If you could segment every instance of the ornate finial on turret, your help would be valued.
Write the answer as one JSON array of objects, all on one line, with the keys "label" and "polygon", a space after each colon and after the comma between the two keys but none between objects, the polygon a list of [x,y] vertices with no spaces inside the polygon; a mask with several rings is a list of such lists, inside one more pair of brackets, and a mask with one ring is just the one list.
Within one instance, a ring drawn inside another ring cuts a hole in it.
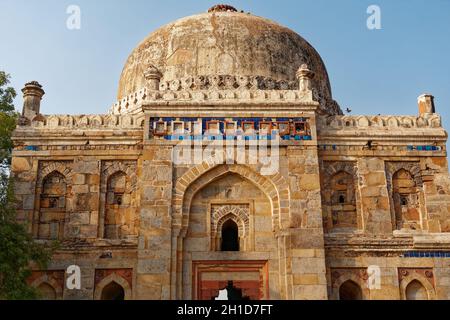
[{"label": "ornate finial on turret", "polygon": [[232,6],[230,5],[223,4],[219,4],[212,7],[208,10],[209,13],[216,12],[237,12],[238,10]]},{"label": "ornate finial on turret", "polygon": [[421,116],[424,115],[434,114],[436,111],[435,112],[434,96],[430,94],[424,94],[418,97],[418,101],[419,113]]},{"label": "ornate finial on turret", "polygon": [[23,95],[23,101],[24,99],[23,106],[22,117],[23,117],[31,121],[40,113],[40,106],[42,98],[45,93],[40,84],[36,81],[32,81],[24,85],[26,86],[22,89]]},{"label": "ornate finial on turret", "polygon": [[307,64],[302,64],[298,71],[296,75],[299,80],[299,90],[302,91],[307,91],[312,90],[311,83],[311,81],[314,77],[315,73],[309,69]]},{"label": "ornate finial on turret", "polygon": [[150,64],[150,65],[146,71],[145,70],[144,76],[147,81],[149,90],[159,90],[159,87],[160,81],[163,75],[162,74],[154,65]]}]

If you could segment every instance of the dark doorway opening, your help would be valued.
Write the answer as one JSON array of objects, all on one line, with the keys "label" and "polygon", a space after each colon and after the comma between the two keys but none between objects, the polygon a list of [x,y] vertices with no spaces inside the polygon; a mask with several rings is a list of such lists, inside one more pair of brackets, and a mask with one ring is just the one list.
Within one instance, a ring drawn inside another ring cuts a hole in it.
[{"label": "dark doorway opening", "polygon": [[[236,288],[234,285],[233,281],[228,281],[228,285],[223,289],[227,291],[227,295],[228,301],[249,301],[250,299],[249,297],[243,296],[243,294],[242,289]],[[214,300],[218,297],[213,297],[212,300]]]},{"label": "dark doorway opening", "polygon": [[102,290],[101,300],[119,301],[124,300],[125,300],[125,294],[124,289],[120,285],[115,282],[111,282],[111,283],[104,287],[103,292]]},{"label": "dark doorway opening", "polygon": [[339,296],[340,300],[362,300],[362,292],[360,286],[354,282],[350,280],[342,284],[339,290]]},{"label": "dark doorway opening", "polygon": [[222,238],[221,251],[239,251],[239,233],[237,224],[233,221],[231,220],[227,220],[229,221],[225,222],[222,228]]}]

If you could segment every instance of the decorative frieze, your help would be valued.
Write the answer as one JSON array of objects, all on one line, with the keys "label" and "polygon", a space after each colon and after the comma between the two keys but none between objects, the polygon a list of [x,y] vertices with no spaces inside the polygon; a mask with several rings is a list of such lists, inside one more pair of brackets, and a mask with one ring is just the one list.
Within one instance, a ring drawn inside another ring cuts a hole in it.
[{"label": "decorative frieze", "polygon": [[238,89],[243,90],[298,90],[299,85],[299,81],[294,81],[276,80],[268,77],[258,76],[246,76],[224,75],[203,75],[205,76],[187,77],[170,81],[162,81],[160,84],[160,91],[202,90],[208,90],[212,89],[217,90],[234,90]]},{"label": "decorative frieze", "polygon": [[312,132],[309,118],[150,118],[150,137],[155,139],[176,140],[235,140],[241,137],[245,140],[272,140],[279,136],[283,140],[312,140]]},{"label": "decorative frieze", "polygon": [[109,145],[102,145],[55,145],[51,146],[47,145],[35,146],[18,146],[14,149],[17,151],[30,151],[34,152],[43,151],[117,151],[134,150],[138,151],[143,149],[143,144],[133,145],[121,144]]},{"label": "decorative frieze", "polygon": [[[140,113],[144,105],[149,104],[182,102],[185,103],[218,103],[222,102],[227,103],[233,102],[240,103],[303,103],[315,106],[319,104],[317,102],[318,96],[314,98],[314,91],[303,91],[284,89],[281,85],[279,90],[275,89],[242,89],[238,88],[208,89],[201,89],[195,90],[183,88],[183,82],[175,79],[167,88],[163,88],[158,91],[151,91],[145,88],[115,103],[108,112],[113,115]],[[205,83],[199,80],[197,84],[193,83],[192,86],[204,87]],[[336,103],[332,104],[330,101],[330,108],[334,110],[338,107]]]}]

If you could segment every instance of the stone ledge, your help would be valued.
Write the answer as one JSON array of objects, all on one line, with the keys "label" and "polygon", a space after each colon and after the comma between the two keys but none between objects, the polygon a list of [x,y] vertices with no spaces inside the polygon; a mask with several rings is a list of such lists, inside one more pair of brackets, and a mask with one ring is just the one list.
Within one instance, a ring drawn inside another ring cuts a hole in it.
[{"label": "stone ledge", "polygon": [[450,234],[446,233],[441,233],[437,234],[431,234],[413,235],[414,243],[414,248],[417,249],[429,249],[433,248],[444,249],[450,249]]},{"label": "stone ledge", "polygon": [[[81,239],[67,240],[61,243],[56,253],[61,252],[75,250],[110,250],[117,249],[115,250],[137,249],[138,243],[137,237],[136,239],[119,240],[97,239]],[[55,241],[49,240],[41,240],[37,239],[36,242],[42,244],[51,244]]]},{"label": "stone ledge", "polygon": [[268,260],[272,257],[270,252],[192,252],[192,261],[229,261],[242,260],[251,261]]}]

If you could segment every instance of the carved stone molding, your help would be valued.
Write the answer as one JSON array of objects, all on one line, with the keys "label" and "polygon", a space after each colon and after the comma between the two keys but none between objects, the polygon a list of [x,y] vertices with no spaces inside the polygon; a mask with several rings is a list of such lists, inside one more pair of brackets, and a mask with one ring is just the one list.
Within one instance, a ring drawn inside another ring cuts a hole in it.
[{"label": "carved stone molding", "polygon": [[386,162],[385,167],[386,165],[386,175],[388,187],[389,192],[392,193],[392,181],[393,177],[399,170],[403,169],[411,173],[416,183],[417,187],[423,187],[423,181],[421,173],[420,162]]},{"label": "carved stone molding", "polygon": [[319,129],[324,131],[335,130],[349,130],[362,129],[366,130],[369,126],[371,130],[379,128],[397,128],[403,130],[408,129],[427,128],[442,128],[442,123],[440,115],[434,114],[430,116],[392,116],[388,115],[384,116],[340,116],[342,115],[324,117],[318,120],[318,125]]},{"label": "carved stone molding", "polygon": [[103,279],[107,278],[110,274],[115,274],[127,281],[129,283],[130,287],[132,286],[132,282],[133,270],[131,269],[98,269],[96,270],[95,271],[95,285],[98,285]]},{"label": "carved stone molding", "polygon": [[323,173],[327,175],[327,177],[330,177],[337,173],[341,171],[343,171],[350,174],[354,176],[355,180],[357,179],[357,163],[353,161],[324,161],[323,164],[322,168],[321,168]]},{"label": "carved stone molding", "polygon": [[113,175],[119,172],[125,173],[130,180],[132,185],[133,193],[137,187],[138,179],[136,174],[137,170],[137,165],[136,161],[118,160],[113,161],[102,161],[102,165],[101,178],[102,183],[101,184],[102,188],[101,192],[106,192],[107,180]]},{"label": "carved stone molding", "polygon": [[434,273],[432,268],[399,268],[398,270],[398,274],[399,280],[401,283],[403,281],[407,278],[411,276],[414,278],[417,276],[420,276],[427,280],[433,287],[434,288],[435,287],[434,278]]},{"label": "carved stone molding", "polygon": [[202,76],[188,77],[167,81],[161,81],[160,86],[160,91],[202,90],[238,90],[236,89],[245,90],[298,90],[298,81],[294,81],[276,80],[268,77],[258,76],[232,75],[200,75]]},{"label": "carved stone molding", "polygon": [[219,234],[221,224],[230,218],[238,225],[239,231],[239,236],[245,236],[249,234],[249,220],[250,210],[248,205],[225,205],[221,206],[213,205],[211,209],[211,232],[214,237],[218,232]]},{"label": "carved stone molding", "polygon": [[245,204],[235,205],[227,204],[223,205],[211,205],[211,250],[218,250],[222,236],[222,227],[227,221],[232,220],[238,226],[238,233],[240,240],[240,246],[243,251],[249,248],[248,247],[249,243],[247,243],[250,236],[250,206]]},{"label": "carved stone molding", "polygon": [[56,171],[63,175],[66,179],[66,183],[71,186],[72,182],[72,176],[73,174],[72,169],[73,165],[73,161],[39,161],[39,166],[37,184],[39,188],[42,184],[43,180],[50,174],[55,171]]},{"label": "carved stone molding", "polygon": [[116,115],[111,114],[107,115],[78,115],[74,116],[70,115],[53,115],[45,116],[41,115],[39,121],[32,120],[31,125],[34,129],[50,129],[54,130],[73,129],[83,129],[87,130],[92,129],[123,129],[142,128],[144,125],[144,115],[142,114],[133,116],[131,115]]}]

